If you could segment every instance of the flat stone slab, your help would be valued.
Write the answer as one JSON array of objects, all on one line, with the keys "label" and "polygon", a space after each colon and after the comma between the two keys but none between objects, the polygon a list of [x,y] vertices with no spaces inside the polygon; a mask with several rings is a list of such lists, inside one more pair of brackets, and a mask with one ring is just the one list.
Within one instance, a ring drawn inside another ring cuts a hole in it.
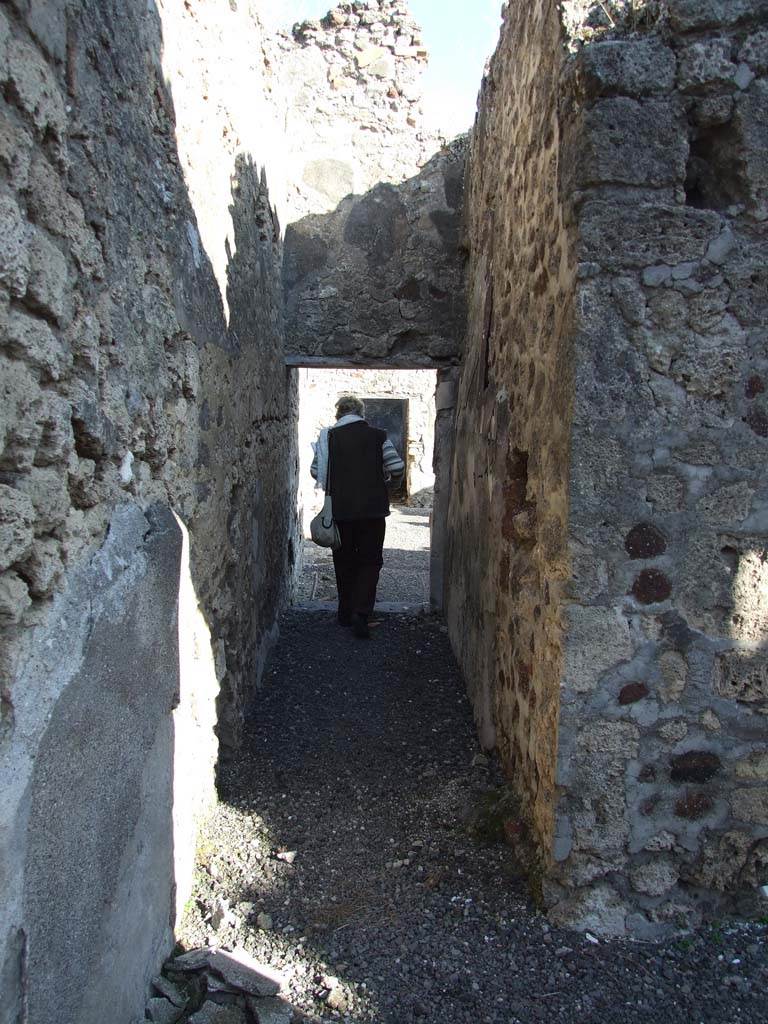
[{"label": "flat stone slab", "polygon": [[235,994],[240,992],[240,989],[224,980],[210,970],[205,973],[206,990],[209,994],[214,993],[222,993]]},{"label": "flat stone slab", "polygon": [[241,992],[252,996],[269,997],[277,995],[283,984],[283,975],[269,966],[257,961],[242,947],[237,947],[231,951],[222,950],[215,947],[203,947],[183,954],[166,962],[166,970],[185,973],[198,972],[215,972],[223,981],[219,982],[215,975],[208,974],[210,989],[223,992]]},{"label": "flat stone slab", "polygon": [[152,985],[155,990],[177,1007],[184,1007],[187,1000],[185,993],[175,983],[161,975],[159,975],[152,980]]},{"label": "flat stone slab", "polygon": [[166,998],[150,998],[147,1004],[146,1011],[150,1021],[154,1024],[176,1024],[183,1014],[183,1009],[175,1005]]},{"label": "flat stone slab", "polygon": [[279,998],[248,998],[248,1007],[259,1024],[290,1024],[293,1017],[293,1009],[291,1005]]},{"label": "flat stone slab", "polygon": [[223,977],[228,984],[249,995],[260,996],[276,996],[283,984],[283,975],[278,971],[257,961],[242,947],[238,947],[230,952],[219,950],[214,951],[208,961],[210,968]]},{"label": "flat stone slab", "polygon": [[199,949],[189,951],[166,962],[165,966],[168,970],[182,972],[194,972],[202,970],[209,966],[211,956],[218,950],[212,947],[204,947]]},{"label": "flat stone slab", "polygon": [[240,1007],[229,1005],[221,1005],[207,1000],[200,1009],[188,1019],[188,1024],[246,1024],[245,1012]]}]

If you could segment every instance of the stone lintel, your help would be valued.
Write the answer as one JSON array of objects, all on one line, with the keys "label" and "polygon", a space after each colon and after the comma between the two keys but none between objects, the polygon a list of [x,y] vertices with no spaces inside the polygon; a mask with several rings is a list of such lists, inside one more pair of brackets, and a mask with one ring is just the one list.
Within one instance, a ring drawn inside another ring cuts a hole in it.
[{"label": "stone lintel", "polygon": [[286,366],[292,368],[341,369],[419,370],[432,370],[441,368],[444,364],[437,360],[431,360],[427,357],[420,358],[416,355],[405,355],[388,358],[313,355],[293,354],[286,354],[283,359]]}]

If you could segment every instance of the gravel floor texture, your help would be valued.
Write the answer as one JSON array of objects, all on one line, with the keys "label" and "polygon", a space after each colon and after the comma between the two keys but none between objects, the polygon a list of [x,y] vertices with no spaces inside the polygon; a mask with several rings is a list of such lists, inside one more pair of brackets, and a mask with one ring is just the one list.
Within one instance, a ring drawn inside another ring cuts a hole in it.
[{"label": "gravel floor texture", "polygon": [[[430,539],[430,507],[392,506],[391,515],[387,518],[383,565],[377,590],[378,602],[409,606],[417,610],[429,605]],[[306,538],[303,545],[303,569],[299,584],[298,599],[301,604],[336,603],[337,595],[331,550],[318,547]]]},{"label": "gravel floor texture", "polygon": [[327,613],[294,610],[284,617],[281,637],[249,720],[247,736],[237,759],[221,767],[221,803],[200,843],[195,891],[186,908],[179,948],[242,946],[259,961],[284,973],[283,995],[294,1022],[335,1020],[359,1024],[407,1024],[412,1021],[454,1024],[529,1024],[533,1022],[716,1022],[724,1024],[768,1021],[767,925],[726,922],[663,943],[597,942],[591,937],[551,927],[530,903],[525,882],[504,843],[495,841],[487,810],[502,790],[493,764],[478,752],[469,706],[441,623],[428,617],[382,616],[369,641],[357,640]]}]

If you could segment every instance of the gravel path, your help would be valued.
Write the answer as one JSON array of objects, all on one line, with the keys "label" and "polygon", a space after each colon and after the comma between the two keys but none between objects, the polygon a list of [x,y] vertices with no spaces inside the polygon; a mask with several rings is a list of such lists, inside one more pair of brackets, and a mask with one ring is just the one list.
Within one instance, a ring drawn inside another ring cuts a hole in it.
[{"label": "gravel path", "polygon": [[258,959],[284,971],[295,1020],[393,1024],[421,1021],[443,1024],[527,1024],[534,1021],[644,1024],[660,1017],[665,1024],[764,1022],[768,1019],[765,925],[721,925],[660,945],[619,942],[593,943],[580,934],[552,928],[529,904],[526,887],[505,845],[491,841],[493,820],[476,809],[491,806],[500,780],[477,749],[470,713],[443,628],[435,620],[384,616],[371,641],[357,641],[326,613],[293,611],[284,618],[281,638],[255,705],[240,755],[221,770],[222,802],[201,842],[195,892],[187,908],[180,938],[186,949],[207,944],[242,945]]},{"label": "gravel path", "polygon": [[[405,604],[417,609],[429,604],[429,573],[430,549],[429,508],[394,506],[387,522],[384,552],[384,563],[377,591],[377,600],[381,603]],[[303,569],[299,584],[299,604],[335,603],[337,597],[331,550],[317,547],[311,540],[303,540]]]}]

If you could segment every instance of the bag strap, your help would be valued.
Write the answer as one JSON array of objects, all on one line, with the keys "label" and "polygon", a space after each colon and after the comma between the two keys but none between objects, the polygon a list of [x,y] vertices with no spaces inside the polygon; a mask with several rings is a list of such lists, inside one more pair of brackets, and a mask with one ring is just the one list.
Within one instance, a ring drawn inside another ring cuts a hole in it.
[{"label": "bag strap", "polygon": [[328,453],[326,469],[325,492],[327,497],[330,493],[329,487],[330,481],[331,448],[331,432],[332,428],[328,428]]}]

